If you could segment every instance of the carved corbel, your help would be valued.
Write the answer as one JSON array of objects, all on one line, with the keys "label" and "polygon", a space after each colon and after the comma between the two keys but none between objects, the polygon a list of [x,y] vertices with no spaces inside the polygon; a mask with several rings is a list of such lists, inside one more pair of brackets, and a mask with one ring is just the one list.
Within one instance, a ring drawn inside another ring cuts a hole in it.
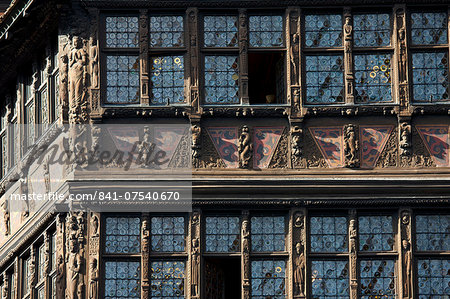
[{"label": "carved corbel", "polygon": [[5,198],[1,205],[1,206],[3,210],[3,216],[4,230],[4,234],[5,236],[9,236],[10,232],[10,216],[9,203],[7,199],[8,198]]},{"label": "carved corbel", "polygon": [[242,168],[248,168],[253,154],[253,147],[252,140],[249,127],[245,124],[241,129],[241,133],[239,139],[238,151],[239,153],[239,167]]},{"label": "carved corbel", "polygon": [[357,221],[356,210],[350,210],[349,215],[350,220],[349,221],[349,248],[350,254],[349,258],[350,276],[350,298],[353,299],[359,298],[357,296],[358,285],[357,280],[358,282],[357,271],[357,254],[358,250],[357,245]]},{"label": "carved corbel", "polygon": [[402,269],[402,292],[403,298],[413,298],[412,291],[412,264],[411,241],[411,210],[407,209],[403,209],[400,213],[401,221],[400,225],[401,237],[401,247],[402,261],[401,265]]},{"label": "carved corbel", "polygon": [[242,298],[250,298],[250,234],[249,213],[247,209],[242,212],[242,218],[241,241],[241,266],[243,275],[242,288]]},{"label": "carved corbel", "polygon": [[307,298],[306,274],[306,248],[305,244],[306,240],[306,224],[305,226],[306,218],[306,210],[297,210],[292,212],[291,237],[292,238],[291,243],[292,248],[291,253],[291,260],[293,277],[292,284],[293,290],[293,294],[294,298],[298,299],[303,298]]},{"label": "carved corbel", "polygon": [[354,104],[354,84],[353,61],[352,49],[353,45],[353,33],[352,18],[350,9],[346,8],[344,12],[345,23],[343,28],[344,36],[344,68],[345,76],[346,104]]},{"label": "carved corbel", "polygon": [[200,125],[198,124],[193,124],[191,127],[191,140],[192,160],[193,166],[196,168],[200,167],[201,147],[201,132],[202,130]]},{"label": "carved corbel", "polygon": [[200,234],[201,214],[199,210],[196,210],[191,213],[190,224],[191,244],[190,267],[191,265],[190,288],[191,298],[200,298],[200,284],[201,262]]},{"label": "carved corbel", "polygon": [[149,266],[150,242],[150,223],[149,214],[145,213],[142,220],[141,237],[142,241],[141,242],[141,248],[142,254],[141,261],[142,265],[141,269],[142,273],[141,272],[142,278],[142,286],[141,284],[142,290],[143,298],[149,298],[150,292],[150,276],[149,272],[150,272]]},{"label": "carved corbel", "polygon": [[349,168],[354,168],[359,167],[359,156],[358,158],[359,143],[357,135],[357,128],[354,124],[349,124],[344,127],[344,146],[345,162],[345,166]]}]

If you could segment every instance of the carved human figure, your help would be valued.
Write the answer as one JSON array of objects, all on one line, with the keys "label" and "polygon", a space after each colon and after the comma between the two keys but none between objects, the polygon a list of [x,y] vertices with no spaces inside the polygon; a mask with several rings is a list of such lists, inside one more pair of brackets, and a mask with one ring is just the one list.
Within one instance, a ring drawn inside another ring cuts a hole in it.
[{"label": "carved human figure", "polygon": [[82,48],[78,37],[74,35],[72,42],[72,49],[69,56],[69,70],[68,74],[69,92],[69,96],[71,103],[71,107],[77,107],[81,101],[84,95],[85,78],[86,56],[86,51]]},{"label": "carved human figure", "polygon": [[98,262],[96,258],[93,258],[90,263],[90,274],[89,293],[89,299],[97,299],[98,295],[98,281],[99,277],[98,268]]},{"label": "carved human figure", "polygon": [[199,148],[200,150],[200,145],[201,127],[197,125],[193,125],[191,128],[192,138],[192,146],[191,144],[192,150],[192,158],[194,159],[199,158],[200,154]]},{"label": "carved human figure", "polygon": [[192,296],[197,297],[195,296],[199,296],[199,282],[200,276],[199,278],[200,264],[199,243],[199,239],[195,237],[192,241],[192,282],[191,280],[192,288]]},{"label": "carved human figure", "polygon": [[403,292],[404,298],[410,298],[411,296],[411,251],[409,250],[410,246],[409,241],[405,239],[402,241],[403,257]]},{"label": "carved human figure", "polygon": [[43,164],[44,180],[45,192],[48,193],[50,192],[51,185],[50,184],[50,177],[49,166],[49,162],[46,158]]},{"label": "carved human figure", "polygon": [[297,158],[301,156],[302,153],[301,148],[301,136],[303,132],[303,130],[298,126],[294,126],[291,128],[292,154],[293,156],[297,157]]},{"label": "carved human figure", "polygon": [[292,84],[294,85],[298,85],[299,80],[298,75],[298,71],[299,51],[299,36],[298,32],[295,32],[292,36],[292,43],[290,49],[290,59],[292,67],[293,80]]},{"label": "carved human figure", "polygon": [[294,226],[298,228],[303,228],[304,224],[304,215],[301,213],[296,213],[295,215]]},{"label": "carved human figure", "polygon": [[250,251],[249,244],[249,238],[250,234],[249,227],[249,222],[246,218],[242,223],[242,251],[243,249],[244,253],[248,253]]},{"label": "carved human figure", "polygon": [[304,296],[305,290],[305,277],[304,272],[306,264],[305,258],[303,250],[303,242],[301,241],[296,243],[295,251],[296,253],[295,263],[294,278],[294,291],[296,295]]},{"label": "carved human figure", "polygon": [[143,252],[149,252],[149,248],[150,244],[149,245],[150,239],[150,233],[148,221],[146,218],[144,221],[143,219],[142,230],[142,248]]},{"label": "carved human figure", "polygon": [[150,127],[148,126],[144,126],[144,131],[143,140],[139,143],[138,150],[138,154],[139,160],[138,158],[138,163],[141,163],[141,166],[144,167],[148,166],[149,160],[150,162],[150,157],[152,150],[154,146],[151,141],[151,136]]},{"label": "carved human figure", "polygon": [[1,206],[3,210],[3,214],[4,228],[4,235],[7,236],[10,234],[10,214],[8,205],[8,201],[6,199],[2,202]]},{"label": "carved human figure", "polygon": [[60,90],[59,90],[61,101],[64,103],[66,103],[68,99],[68,57],[66,53],[61,53],[59,58],[60,60],[60,84],[59,86]]},{"label": "carved human figure", "polygon": [[239,144],[238,148],[239,154],[239,166],[242,168],[246,168],[249,166],[249,162],[251,158],[251,153],[253,146],[251,143],[251,138],[248,126],[244,125],[241,130],[241,134],[239,140]]},{"label": "carved human figure", "polygon": [[90,38],[90,60],[91,80],[92,88],[97,88],[98,86],[99,67],[98,66],[98,49],[97,42],[94,38]]},{"label": "carved human figure", "polygon": [[344,149],[346,160],[346,166],[349,167],[355,167],[357,164],[357,156],[356,152],[358,149],[358,142],[356,138],[355,127],[352,125],[348,125],[345,129],[345,133],[344,138],[345,142]]},{"label": "carved human figure", "polygon": [[64,259],[62,255],[59,255],[57,260],[56,277],[56,288],[55,292],[56,294],[56,298],[65,298],[65,277],[66,279],[65,272],[65,264]]},{"label": "carved human figure", "polygon": [[356,221],[355,219],[351,219],[350,222],[349,230],[350,238],[350,252],[354,254],[355,252],[356,254],[356,240],[357,234],[356,225]]},{"label": "carved human figure", "polygon": [[82,299],[78,297],[79,286],[82,282],[81,272],[82,266],[82,262],[81,257],[78,251],[77,241],[72,238],[69,242],[69,251],[67,255],[67,259],[66,260],[68,268],[68,280],[66,292],[66,299]]},{"label": "carved human figure", "polygon": [[410,155],[411,153],[410,149],[411,145],[410,137],[411,133],[411,126],[407,122],[403,122],[400,126],[400,142],[401,155],[404,156]]},{"label": "carved human figure", "polygon": [[91,220],[91,235],[94,236],[98,236],[99,234],[98,230],[99,226],[99,220],[97,216],[98,215],[92,215]]}]

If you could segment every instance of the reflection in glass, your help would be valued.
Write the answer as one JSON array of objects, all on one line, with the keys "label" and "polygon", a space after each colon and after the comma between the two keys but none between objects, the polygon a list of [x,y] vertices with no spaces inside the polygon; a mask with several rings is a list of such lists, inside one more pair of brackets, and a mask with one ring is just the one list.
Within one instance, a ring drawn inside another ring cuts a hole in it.
[{"label": "reflection in glass", "polygon": [[151,47],[180,47],[184,45],[183,37],[184,39],[183,30],[184,32],[183,23],[183,16],[178,16],[171,15],[167,16],[154,16],[150,17],[150,41]]},{"label": "reflection in glass", "polygon": [[238,56],[205,56],[205,104],[239,104],[238,89],[239,73]]},{"label": "reflection in glass", "polygon": [[341,103],[344,101],[343,64],[343,57],[339,55],[327,56],[306,56],[306,89],[307,97],[306,102],[309,104],[318,104]]},{"label": "reflection in glass", "polygon": [[139,38],[138,31],[138,17],[123,16],[121,17],[106,17],[106,43],[107,47],[111,47],[128,48],[138,47],[138,42]]},{"label": "reflection in glass", "polygon": [[364,299],[383,298],[392,299],[396,298],[395,282],[396,278],[395,271],[395,262],[392,260],[362,260],[360,263],[360,298]]},{"label": "reflection in glass", "polygon": [[417,250],[422,251],[450,251],[450,215],[416,215],[416,246]]},{"label": "reflection in glass", "polygon": [[185,274],[185,263],[181,261],[158,261],[154,262],[151,262],[151,298],[184,298],[184,290],[185,286],[184,282]]},{"label": "reflection in glass", "polygon": [[140,252],[140,218],[136,217],[106,217],[106,238],[105,249],[106,253],[136,253]]},{"label": "reflection in glass", "polygon": [[159,252],[180,252],[184,251],[185,243],[185,224],[184,217],[151,217],[151,229],[152,251]]},{"label": "reflection in glass", "polygon": [[206,252],[235,252],[239,251],[240,245],[240,222],[239,217],[206,217]]},{"label": "reflection in glass", "polygon": [[305,43],[307,47],[338,47],[342,46],[342,30],[343,26],[342,21],[342,15],[305,15]]},{"label": "reflection in glass", "polygon": [[310,221],[311,233],[310,231],[311,241],[311,252],[343,252],[348,251],[347,236],[347,221],[346,217],[311,217]]},{"label": "reflection in glass", "polygon": [[285,219],[282,215],[277,217],[251,217],[251,235],[252,251],[259,252],[281,251],[285,251]]},{"label": "reflection in glass", "polygon": [[251,297],[256,299],[263,298],[282,299],[286,298],[285,293],[285,261],[281,260],[273,260],[268,259],[264,260],[255,260],[251,261]]},{"label": "reflection in glass", "polygon": [[361,251],[389,251],[393,250],[394,241],[393,232],[392,216],[362,216],[358,218],[359,230],[359,246]]},{"label": "reflection in glass", "polygon": [[156,105],[179,104],[185,103],[184,90],[184,60],[183,56],[162,56],[158,57],[152,57],[151,76],[153,98],[151,98],[151,104]]},{"label": "reflection in glass", "polygon": [[372,54],[370,55],[355,55],[354,59],[355,63],[355,91],[356,97],[355,102],[360,103],[388,102],[392,101],[391,90],[391,54]]},{"label": "reflection in glass", "polygon": [[238,37],[237,16],[204,16],[204,47],[237,47],[238,43]]},{"label": "reflection in glass", "polygon": [[112,261],[106,261],[105,264],[105,298],[108,299],[124,298],[131,299],[140,299],[140,275],[141,271],[140,266],[140,262]]},{"label": "reflection in glass", "polygon": [[282,16],[249,16],[249,38],[251,47],[268,47],[283,46],[283,20]]},{"label": "reflection in glass", "polygon": [[139,58],[136,56],[122,56],[107,56],[107,96],[106,100],[108,103],[123,104],[135,103],[139,102]]},{"label": "reflection in glass", "polygon": [[323,298],[349,298],[349,276],[348,261],[329,261],[317,260],[311,262],[312,284],[312,298],[316,299]]},{"label": "reflection in glass", "polygon": [[417,102],[427,102],[448,101],[449,97],[449,90],[448,83],[449,85],[448,66],[448,52],[421,52],[421,53],[412,53],[413,75],[413,99]]},{"label": "reflection in glass", "polygon": [[390,45],[390,18],[389,14],[360,14],[354,15],[353,23],[354,25],[354,45],[358,47],[367,47],[386,46]]},{"label": "reflection in glass", "polygon": [[447,14],[443,12],[441,13],[432,13],[430,12],[426,13],[420,12],[422,13],[411,13],[411,34],[412,44],[417,45],[443,44],[447,43]]}]

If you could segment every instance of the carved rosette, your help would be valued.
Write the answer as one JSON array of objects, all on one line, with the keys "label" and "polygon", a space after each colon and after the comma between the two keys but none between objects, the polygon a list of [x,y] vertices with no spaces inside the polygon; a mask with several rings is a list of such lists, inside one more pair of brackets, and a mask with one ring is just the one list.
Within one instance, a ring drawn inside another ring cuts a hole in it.
[{"label": "carved rosette", "polygon": [[190,275],[190,290],[191,298],[200,298],[200,284],[201,262],[200,234],[201,214],[199,210],[195,210],[191,213],[190,224],[190,233],[191,237],[190,248],[190,269],[191,267]]},{"label": "carved rosette", "polygon": [[292,238],[291,247],[291,254],[292,262],[290,263],[292,266],[292,280],[291,284],[293,292],[294,298],[307,298],[306,274],[306,214],[306,210],[302,209],[303,210],[296,210],[292,211],[291,238]]},{"label": "carved rosette", "polygon": [[242,168],[247,168],[250,166],[250,162],[252,158],[253,152],[253,147],[251,135],[249,127],[245,124],[241,129],[239,140],[238,150],[239,154],[239,167]]},{"label": "carved rosette", "polygon": [[243,275],[242,288],[242,298],[246,299],[250,298],[250,243],[250,234],[249,213],[247,209],[242,212],[242,218],[241,241],[241,270]]},{"label": "carved rosette", "polygon": [[303,130],[300,125],[296,125],[292,126],[290,131],[291,135],[291,157],[293,168],[296,168],[300,166],[302,162],[302,144]]},{"label": "carved rosette", "polygon": [[402,258],[401,269],[402,278],[401,293],[403,294],[403,298],[413,298],[412,283],[412,264],[411,239],[411,209],[404,209],[400,211],[401,221],[400,225],[401,245],[401,254]]},{"label": "carved rosette", "polygon": [[358,284],[357,269],[357,224],[356,210],[350,210],[349,215],[350,220],[349,221],[350,225],[349,226],[349,247],[350,255],[349,259],[350,275],[350,299],[357,299],[357,288]]},{"label": "carved rosette", "polygon": [[142,283],[141,285],[143,298],[149,298],[150,290],[149,260],[150,248],[150,223],[149,214],[145,213],[142,219],[141,240],[141,250],[142,254],[141,269]]},{"label": "carved rosette", "polygon": [[357,131],[357,125],[349,124],[344,127],[344,148],[345,162],[345,166],[349,168],[354,168],[359,167],[359,157],[358,153],[359,149],[359,143]]},{"label": "carved rosette", "polygon": [[200,125],[198,124],[193,124],[191,127],[191,140],[192,160],[193,166],[194,168],[198,168],[200,164],[201,150],[201,134],[202,130]]}]

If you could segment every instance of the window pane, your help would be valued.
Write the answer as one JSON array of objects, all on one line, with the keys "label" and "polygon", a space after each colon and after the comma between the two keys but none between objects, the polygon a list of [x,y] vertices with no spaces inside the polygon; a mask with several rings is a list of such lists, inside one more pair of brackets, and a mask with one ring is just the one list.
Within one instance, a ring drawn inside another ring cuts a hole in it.
[{"label": "window pane", "polygon": [[278,217],[251,217],[251,235],[252,251],[260,252],[279,251],[285,251],[285,219],[282,215]]},{"label": "window pane", "polygon": [[237,17],[233,16],[204,16],[204,47],[237,47],[238,43],[238,36]]},{"label": "window pane", "polygon": [[249,16],[249,32],[250,46],[255,47],[266,47],[283,46],[283,20],[282,16]]},{"label": "window pane", "polygon": [[359,235],[360,251],[392,251],[394,242],[393,231],[392,216],[364,216],[358,218],[359,224]]},{"label": "window pane", "polygon": [[312,279],[312,294],[313,298],[349,298],[349,276],[348,261],[324,261],[312,261],[311,265]]},{"label": "window pane", "polygon": [[307,98],[306,100],[308,104],[320,104],[341,103],[344,101],[343,64],[343,57],[339,55],[340,56],[306,56],[306,72]]},{"label": "window pane", "polygon": [[311,217],[310,223],[311,229],[311,252],[344,252],[348,251],[347,238],[347,221],[346,217]]},{"label": "window pane", "polygon": [[395,262],[392,260],[362,260],[360,263],[360,299],[385,298],[396,298],[395,282],[396,278],[395,273]]},{"label": "window pane", "polygon": [[136,56],[107,56],[107,102],[119,104],[138,103],[139,101],[139,58]]},{"label": "window pane", "polygon": [[135,253],[140,252],[140,218],[108,217],[106,220],[106,244],[105,249],[106,253]]},{"label": "window pane", "polygon": [[44,273],[45,267],[45,262],[46,256],[45,247],[46,246],[42,245],[39,247],[38,256],[38,261],[39,259],[38,268],[38,281],[40,281],[44,278],[45,272]]},{"label": "window pane", "polygon": [[239,251],[240,245],[240,224],[239,217],[206,217],[206,252],[235,252]]},{"label": "window pane", "polygon": [[205,56],[205,104],[239,104],[238,87],[239,71],[238,60],[238,56]]},{"label": "window pane", "polygon": [[413,91],[414,101],[419,102],[430,102],[446,100],[448,101],[449,96],[448,83],[448,52],[429,52],[427,53],[416,53],[412,54],[413,66]]},{"label": "window pane", "polygon": [[185,103],[184,90],[184,56],[161,56],[159,57],[152,57],[151,77],[152,85],[152,92],[153,96],[151,100],[151,104],[156,105],[179,104]]},{"label": "window pane", "polygon": [[184,282],[185,274],[185,263],[181,261],[166,261],[162,262],[151,262],[151,298],[184,298],[184,292],[185,286]]},{"label": "window pane", "polygon": [[411,29],[412,43],[416,45],[441,44],[447,43],[447,14],[443,12],[441,13],[411,13]]},{"label": "window pane", "polygon": [[127,48],[138,47],[138,17],[124,17],[106,17],[106,43],[107,47],[120,47]]},{"label": "window pane", "polygon": [[184,45],[183,36],[183,16],[152,16],[150,19],[150,29],[151,47],[180,47]]},{"label": "window pane", "polygon": [[342,15],[305,15],[305,42],[307,47],[338,47],[342,46],[342,30],[343,26],[342,21]]},{"label": "window pane", "polygon": [[114,261],[110,262],[105,262],[105,299],[112,298],[110,299],[117,298],[140,299],[140,262],[119,262]]},{"label": "window pane", "polygon": [[422,251],[446,251],[450,250],[450,215],[416,215],[416,234],[417,250]]},{"label": "window pane", "polygon": [[362,103],[388,102],[392,101],[391,90],[391,54],[374,54],[372,55],[355,55],[355,81],[356,103]]},{"label": "window pane", "polygon": [[446,298],[446,295],[450,295],[450,260],[446,260],[420,259],[417,264],[418,269],[417,271],[418,275],[419,299],[432,298]]},{"label": "window pane", "polygon": [[255,260],[251,262],[251,298],[265,298],[280,299],[285,298],[285,261],[281,260]]},{"label": "window pane", "polygon": [[358,47],[367,47],[386,46],[390,45],[390,18],[389,14],[365,14],[361,15],[354,15],[354,45]]},{"label": "window pane", "polygon": [[185,221],[184,217],[151,217],[151,231],[152,247],[152,251],[161,252],[180,252],[184,251],[185,245]]}]

